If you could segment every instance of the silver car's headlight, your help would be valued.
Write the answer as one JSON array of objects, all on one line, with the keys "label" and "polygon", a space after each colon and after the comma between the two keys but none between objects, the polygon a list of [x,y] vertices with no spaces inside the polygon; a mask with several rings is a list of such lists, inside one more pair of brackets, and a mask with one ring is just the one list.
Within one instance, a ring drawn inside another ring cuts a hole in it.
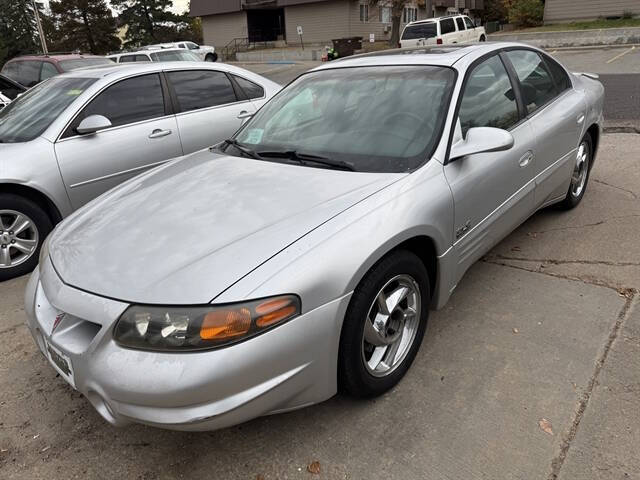
[{"label": "silver car's headlight", "polygon": [[128,308],[119,319],[114,330],[114,339],[120,346],[138,349],[162,351],[190,351],[208,349],[224,346],[256,336],[289,320],[300,314],[301,308],[300,299],[294,295],[284,295],[269,298],[228,305],[187,307],[168,307],[135,305]]}]

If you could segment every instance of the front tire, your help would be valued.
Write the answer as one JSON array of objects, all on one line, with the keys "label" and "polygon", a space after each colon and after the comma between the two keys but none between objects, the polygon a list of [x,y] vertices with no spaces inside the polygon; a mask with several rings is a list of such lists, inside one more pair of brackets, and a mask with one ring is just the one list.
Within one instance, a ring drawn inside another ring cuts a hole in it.
[{"label": "front tire", "polygon": [[27,198],[13,194],[1,193],[0,198],[0,282],[29,273],[37,266],[41,247],[44,240],[53,228],[52,222],[46,213],[38,204]]},{"label": "front tire", "polygon": [[409,369],[419,349],[426,329],[430,299],[430,292],[428,272],[419,258],[411,252],[399,250],[385,257],[370,270],[355,290],[346,313],[340,339],[338,377],[341,389],[354,396],[361,397],[371,397],[380,395],[397,384]]},{"label": "front tire", "polygon": [[586,191],[593,159],[593,140],[588,132],[583,138],[577,150],[575,164],[572,173],[571,182],[566,197],[559,205],[560,208],[569,210],[576,207],[581,201]]}]

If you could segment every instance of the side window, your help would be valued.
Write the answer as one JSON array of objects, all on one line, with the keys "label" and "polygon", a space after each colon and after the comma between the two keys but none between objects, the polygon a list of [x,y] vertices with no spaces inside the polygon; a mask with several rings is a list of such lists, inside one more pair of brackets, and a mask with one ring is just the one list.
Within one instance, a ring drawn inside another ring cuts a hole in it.
[{"label": "side window", "polygon": [[532,113],[555,97],[556,95],[555,85],[550,74],[539,55],[535,52],[527,50],[510,50],[505,53],[514,67],[521,85],[522,95],[528,113]]},{"label": "side window", "polygon": [[109,87],[101,93],[85,107],[65,133],[64,137],[75,135],[75,129],[84,118],[96,114],[104,116],[109,119],[114,127],[120,126],[160,117],[165,116],[164,99],[159,74],[150,74],[123,80]]},{"label": "side window", "polygon": [[492,127],[508,129],[519,121],[518,107],[508,74],[499,56],[495,55],[473,68],[467,80],[459,111],[459,117],[461,124],[462,132],[465,137],[468,130],[474,127]]},{"label": "side window", "polygon": [[43,62],[41,71],[40,76],[40,81],[42,81],[48,78],[58,75],[58,72],[54,65],[48,62]]},{"label": "side window", "polygon": [[119,62],[120,63],[126,63],[135,62],[136,60],[136,55],[124,55],[120,57]]},{"label": "side window", "polygon": [[556,85],[557,92],[561,93],[570,88],[571,88],[571,82],[568,75],[564,69],[559,63],[549,56],[543,54],[543,58],[544,58],[554,80]]},{"label": "side window", "polygon": [[448,19],[443,19],[440,21],[441,35],[444,35],[450,33],[455,32],[455,27],[453,18],[446,18]]},{"label": "side window", "polygon": [[456,20],[457,26],[459,31],[465,31],[465,26],[462,17],[457,17]]},{"label": "side window", "polygon": [[468,29],[472,29],[476,27],[469,17],[464,17],[464,21]]},{"label": "side window", "polygon": [[234,79],[247,96],[249,99],[262,98],[265,94],[264,89],[259,85],[255,83],[241,77],[234,75],[233,76]]},{"label": "side window", "polygon": [[167,72],[167,76],[174,89],[181,112],[185,112],[235,102],[237,99],[230,81],[224,73],[218,71],[206,70],[186,70],[188,71]]}]

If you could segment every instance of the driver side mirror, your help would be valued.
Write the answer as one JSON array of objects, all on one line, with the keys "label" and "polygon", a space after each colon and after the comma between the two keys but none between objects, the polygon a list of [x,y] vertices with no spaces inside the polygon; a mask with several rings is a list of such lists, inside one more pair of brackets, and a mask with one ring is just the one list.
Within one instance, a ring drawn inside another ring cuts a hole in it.
[{"label": "driver side mirror", "polygon": [[99,131],[113,126],[109,119],[101,115],[90,115],[82,120],[81,122],[75,130],[78,134],[83,135],[87,135],[94,134]]},{"label": "driver side mirror", "polygon": [[490,127],[477,127],[471,128],[467,131],[466,139],[461,138],[451,146],[449,161],[466,156],[480,153],[502,151],[508,150],[514,146],[514,137],[507,131],[502,129]]}]

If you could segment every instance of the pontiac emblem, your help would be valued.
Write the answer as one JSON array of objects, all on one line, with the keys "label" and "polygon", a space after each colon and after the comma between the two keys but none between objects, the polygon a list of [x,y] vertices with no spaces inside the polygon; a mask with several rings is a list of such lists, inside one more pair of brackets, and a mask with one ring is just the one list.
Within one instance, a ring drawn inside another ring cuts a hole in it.
[{"label": "pontiac emblem", "polygon": [[64,318],[66,315],[65,313],[61,313],[57,315],[54,321],[51,333],[52,334]]}]

